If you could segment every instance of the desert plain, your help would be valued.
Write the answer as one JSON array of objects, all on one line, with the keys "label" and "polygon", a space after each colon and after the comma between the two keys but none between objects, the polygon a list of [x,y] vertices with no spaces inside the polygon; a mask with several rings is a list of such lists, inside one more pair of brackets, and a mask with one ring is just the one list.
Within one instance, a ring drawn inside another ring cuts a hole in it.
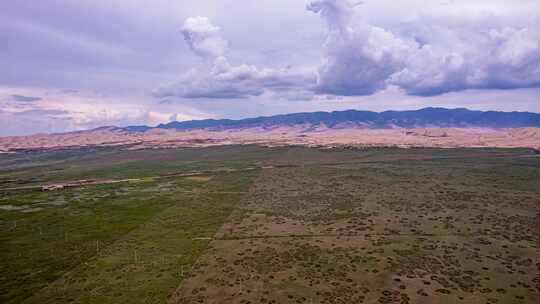
[{"label": "desert plain", "polygon": [[115,127],[107,127],[86,131],[64,133],[23,136],[0,137],[0,152],[37,149],[63,149],[85,147],[114,146],[125,146],[130,149],[193,147],[203,147],[238,144],[242,145],[281,146],[295,145],[311,147],[334,147],[338,146],[365,147],[435,147],[439,148],[484,147],[517,148],[521,147],[540,148],[540,128],[531,127],[517,128],[442,128],[438,127],[428,128],[396,128],[376,129],[353,127],[345,125],[329,128],[324,125],[311,125],[306,125],[258,127],[223,129],[204,129],[182,130],[156,128],[141,132],[137,132]]},{"label": "desert plain", "polygon": [[[438,148],[264,147],[256,145],[234,145],[230,146],[132,150],[116,147],[40,150],[4,154],[0,156],[0,194],[1,256],[0,301],[6,303],[539,303],[540,294],[540,159],[536,150],[528,148]],[[41,191],[42,186],[66,185],[52,191]]]}]

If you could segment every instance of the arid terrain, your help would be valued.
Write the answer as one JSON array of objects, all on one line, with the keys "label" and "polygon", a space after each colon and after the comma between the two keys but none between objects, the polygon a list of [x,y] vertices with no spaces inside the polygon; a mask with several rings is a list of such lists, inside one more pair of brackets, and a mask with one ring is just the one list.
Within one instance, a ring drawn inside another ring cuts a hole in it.
[{"label": "arid terrain", "polygon": [[[129,150],[112,147],[18,152],[0,155],[0,220],[1,230],[0,273],[0,303],[258,303],[540,303],[540,157],[533,149],[465,148],[447,149],[262,147],[255,145],[217,147]],[[41,191],[43,185],[69,185],[65,187]]]},{"label": "arid terrain", "polygon": [[540,0],[404,0],[265,0],[130,1],[0,0],[0,304],[540,304]]},{"label": "arid terrain", "polygon": [[[360,165],[312,167],[304,169],[288,168],[263,171],[241,204],[211,242],[207,253],[195,264],[192,276],[179,286],[172,303],[457,303],[532,303],[540,301],[538,218],[532,217],[540,202],[536,195],[512,188],[506,182],[485,184],[487,176],[477,171],[474,183],[466,168],[444,166],[435,172],[429,165],[418,166],[416,173],[405,165],[389,163],[382,165]],[[497,193],[490,193],[492,187],[501,187]]]},{"label": "arid terrain", "polygon": [[352,128],[345,126],[338,128],[329,128],[323,125],[299,125],[290,127],[285,126],[230,129],[217,131],[205,129],[187,130],[161,129],[157,128],[142,132],[136,132],[114,127],[59,134],[6,137],[0,138],[0,150],[5,152],[21,150],[44,149],[58,149],[100,146],[122,146],[127,149],[202,147],[237,144],[247,145],[252,144],[264,146],[280,146],[295,145],[311,147],[334,147],[338,146],[367,147],[379,146],[388,147],[436,147],[445,148],[468,147],[519,147],[540,148],[540,128],[529,127],[525,128],[496,129],[488,128],[454,128],[374,129]]}]

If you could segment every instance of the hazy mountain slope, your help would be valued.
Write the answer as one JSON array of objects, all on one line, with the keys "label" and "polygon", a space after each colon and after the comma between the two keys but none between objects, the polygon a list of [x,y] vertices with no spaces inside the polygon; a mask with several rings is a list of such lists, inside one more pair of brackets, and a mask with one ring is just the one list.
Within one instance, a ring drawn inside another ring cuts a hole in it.
[{"label": "hazy mountain slope", "polygon": [[424,147],[523,147],[540,148],[540,114],[520,112],[487,112],[458,109],[427,108],[414,111],[388,111],[380,113],[365,111],[354,111],[300,113],[235,120],[206,120],[179,122],[173,122],[156,127],[136,126],[122,128],[113,126],[97,128],[92,130],[53,134],[39,134],[28,136],[0,137],[0,152],[18,151],[42,149],[72,149],[83,147],[119,146],[128,149],[166,148],[240,144],[250,144],[270,146],[280,146],[295,145],[325,147],[343,146],[366,147],[377,146]]},{"label": "hazy mountain slope", "polygon": [[404,111],[386,111],[381,113],[366,111],[349,110],[345,111],[299,113],[235,120],[225,119],[215,120],[215,119],[174,122],[160,125],[156,128],[184,130],[207,128],[237,128],[283,126],[291,126],[303,124],[324,125],[331,128],[338,127],[346,123],[369,128],[407,128],[430,127],[478,127],[501,128],[532,127],[540,127],[540,114],[524,112],[473,111],[462,108],[456,109],[434,108],[425,108],[420,110]]}]

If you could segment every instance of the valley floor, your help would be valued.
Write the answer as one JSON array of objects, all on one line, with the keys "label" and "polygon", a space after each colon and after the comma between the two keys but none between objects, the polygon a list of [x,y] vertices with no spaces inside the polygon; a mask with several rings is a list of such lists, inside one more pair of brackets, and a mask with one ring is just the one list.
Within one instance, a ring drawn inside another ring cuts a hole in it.
[{"label": "valley floor", "polygon": [[[253,146],[227,146],[210,148],[127,151],[108,149],[19,154],[0,156],[0,191],[1,257],[0,300],[4,303],[326,303],[540,303],[540,158],[528,149],[338,149],[322,150],[296,147],[264,148]],[[76,181],[83,179],[136,179],[114,184],[89,185],[50,192],[5,189],[23,186]],[[176,174],[195,171],[206,173],[195,176],[180,176]]]}]

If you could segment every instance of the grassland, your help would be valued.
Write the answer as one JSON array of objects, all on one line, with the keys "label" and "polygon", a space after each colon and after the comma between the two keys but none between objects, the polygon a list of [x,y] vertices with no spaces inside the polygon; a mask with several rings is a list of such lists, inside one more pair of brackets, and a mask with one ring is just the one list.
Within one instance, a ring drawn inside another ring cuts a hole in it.
[{"label": "grassland", "polygon": [[[240,303],[540,303],[540,158],[527,149],[415,149],[320,150],[296,147],[274,148],[230,146],[196,149],[126,151],[113,149],[43,152],[0,156],[0,272],[0,303]],[[75,187],[53,192],[25,191],[1,191],[5,188],[80,180],[109,180],[118,178],[139,178],[133,182]],[[193,177],[171,176],[183,172],[201,172]]]}]

